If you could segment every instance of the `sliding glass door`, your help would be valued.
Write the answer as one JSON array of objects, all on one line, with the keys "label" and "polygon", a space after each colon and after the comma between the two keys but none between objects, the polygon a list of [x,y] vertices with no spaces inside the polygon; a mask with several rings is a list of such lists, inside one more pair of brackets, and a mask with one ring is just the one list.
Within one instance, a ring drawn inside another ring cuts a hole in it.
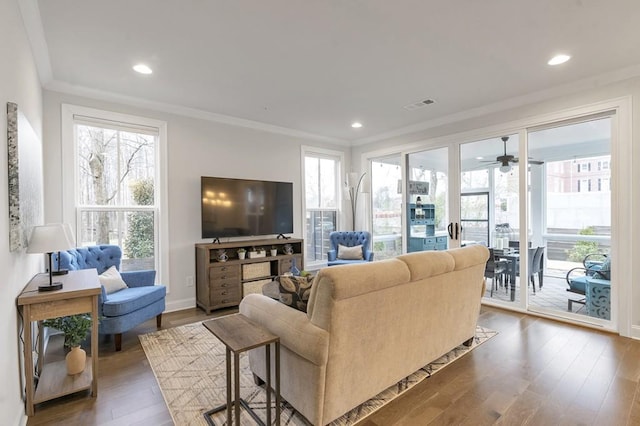
[{"label": "sliding glass door", "polygon": [[[530,299],[529,306],[531,310],[556,313],[585,319],[591,322],[605,321],[611,319],[611,292],[616,280],[610,273],[610,264],[616,261],[611,252],[612,221],[611,200],[612,191],[611,160],[611,117],[605,116],[533,131],[528,136],[530,161],[532,198],[529,208],[533,234],[531,239],[535,246],[545,249],[539,265],[533,266],[541,270],[538,278],[543,290]],[[543,165],[537,165],[532,161],[541,161]]]}]

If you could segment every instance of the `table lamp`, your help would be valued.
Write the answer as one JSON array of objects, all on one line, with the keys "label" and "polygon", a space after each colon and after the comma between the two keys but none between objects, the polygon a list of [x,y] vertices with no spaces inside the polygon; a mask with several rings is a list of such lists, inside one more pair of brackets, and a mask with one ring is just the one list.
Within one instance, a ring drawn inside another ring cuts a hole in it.
[{"label": "table lamp", "polygon": [[39,286],[38,291],[53,291],[62,289],[63,285],[61,282],[54,283],[52,277],[52,256],[53,252],[69,249],[73,247],[72,242],[68,238],[63,224],[49,224],[51,225],[34,226],[27,249],[27,253],[46,253],[48,257],[49,284]]},{"label": "table lamp", "polygon": [[[75,247],[73,246],[75,239],[72,229],[70,224],[66,223],[62,223],[68,240],[72,245],[69,249]],[[57,270],[52,271],[52,275],[56,276],[57,275],[64,275],[70,272],[66,269],[60,269],[61,258],[60,257],[60,249],[57,253]]]}]

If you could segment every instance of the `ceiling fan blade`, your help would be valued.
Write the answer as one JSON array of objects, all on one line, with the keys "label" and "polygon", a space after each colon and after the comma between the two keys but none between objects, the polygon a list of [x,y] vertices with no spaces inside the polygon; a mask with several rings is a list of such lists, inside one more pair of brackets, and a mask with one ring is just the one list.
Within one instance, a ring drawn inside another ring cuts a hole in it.
[{"label": "ceiling fan blade", "polygon": [[544,164],[544,161],[536,160],[529,160],[529,164],[540,165]]}]

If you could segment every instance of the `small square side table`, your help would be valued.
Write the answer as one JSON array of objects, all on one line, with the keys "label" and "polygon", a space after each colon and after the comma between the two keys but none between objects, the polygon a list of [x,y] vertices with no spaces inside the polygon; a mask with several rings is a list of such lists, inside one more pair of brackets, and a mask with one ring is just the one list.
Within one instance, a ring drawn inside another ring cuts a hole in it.
[{"label": "small square side table", "polygon": [[[261,425],[265,424],[249,406],[245,400],[240,398],[240,368],[239,357],[242,352],[264,346],[266,351],[266,418],[266,426],[271,424],[271,376],[270,345],[275,343],[275,398],[276,424],[280,425],[280,341],[279,337],[271,333],[241,314],[234,314],[202,322],[204,326],[226,346],[226,364],[227,402],[204,413],[204,417],[208,424],[214,426],[210,415],[227,409],[227,425],[233,424],[232,411],[232,405],[234,409],[235,424],[240,426],[240,406],[244,407],[254,420]],[[231,376],[231,353],[233,353],[233,386]],[[233,402],[231,396],[233,390],[234,395]]]}]

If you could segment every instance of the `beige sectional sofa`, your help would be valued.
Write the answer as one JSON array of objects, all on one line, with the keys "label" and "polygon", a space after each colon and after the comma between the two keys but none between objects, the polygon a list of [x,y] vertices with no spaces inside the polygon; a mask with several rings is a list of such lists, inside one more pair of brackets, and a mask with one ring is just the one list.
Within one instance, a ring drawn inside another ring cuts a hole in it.
[{"label": "beige sectional sofa", "polygon": [[[326,424],[474,336],[484,287],[484,271],[489,251],[480,245],[457,249],[411,253],[391,259],[362,264],[328,267],[319,271],[314,282],[306,314],[265,296],[256,294],[247,295],[241,302],[240,312],[281,337],[281,395],[314,425]],[[249,352],[251,370],[260,378],[265,379],[264,349]]]}]

